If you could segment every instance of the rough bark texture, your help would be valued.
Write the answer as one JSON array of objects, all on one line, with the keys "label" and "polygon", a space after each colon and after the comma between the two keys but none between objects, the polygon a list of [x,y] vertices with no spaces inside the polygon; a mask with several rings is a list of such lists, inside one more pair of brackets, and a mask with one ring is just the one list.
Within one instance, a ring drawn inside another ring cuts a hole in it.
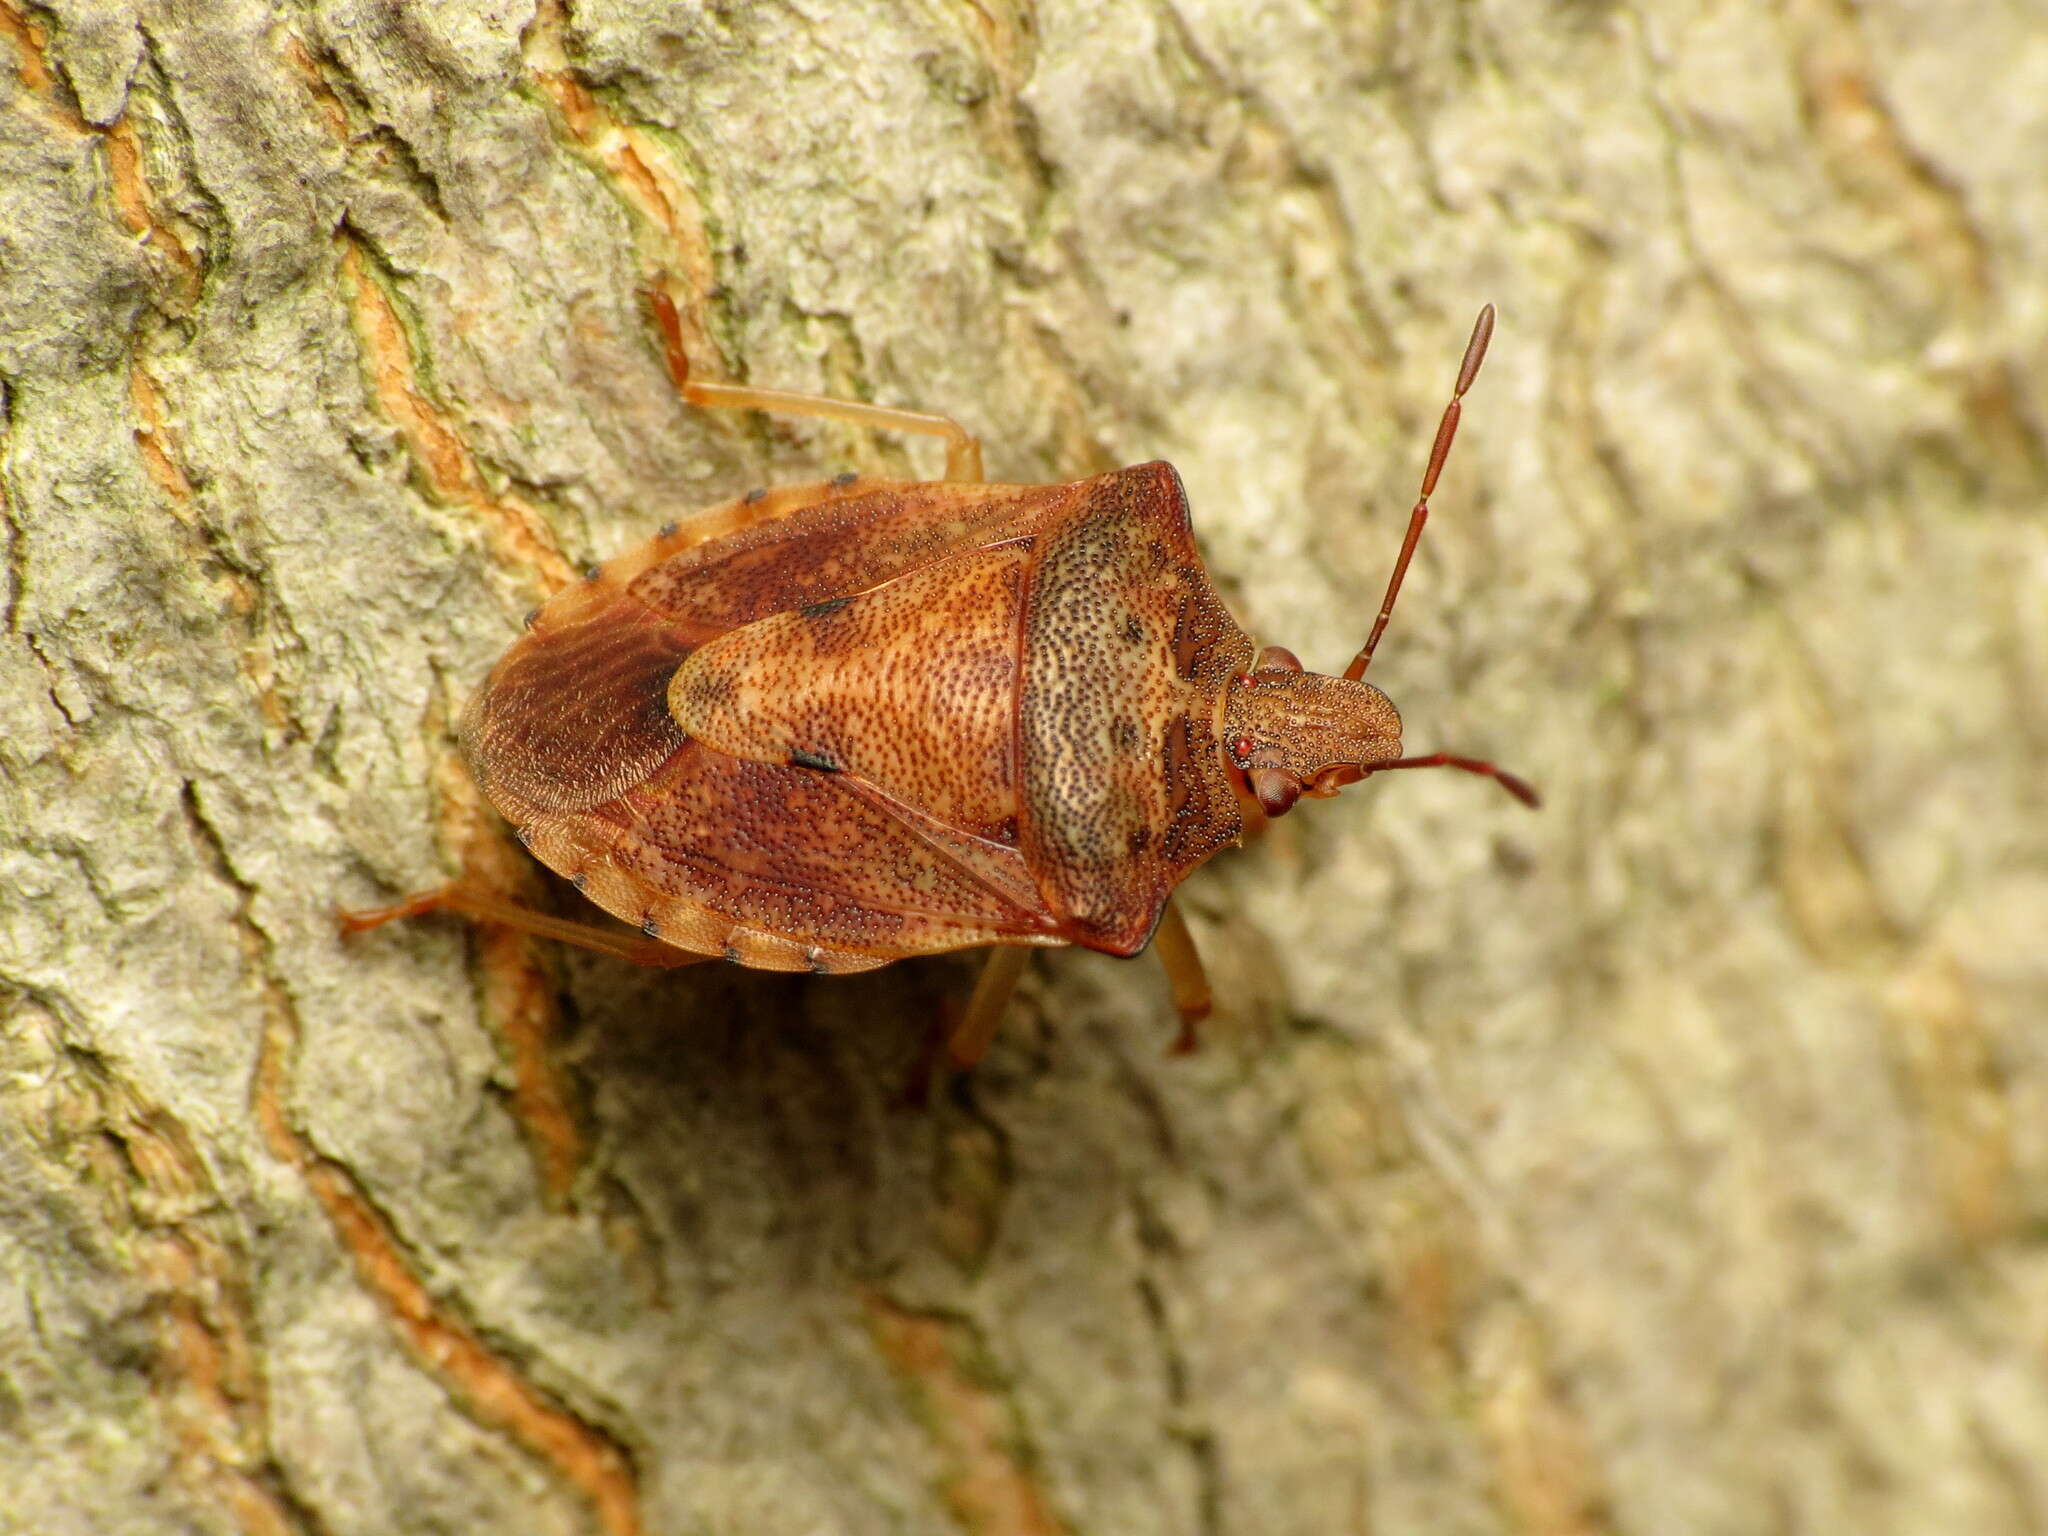
[{"label": "rough bark texture", "polygon": [[[2048,529],[2044,524],[2048,63],[2038,5],[1796,0],[1765,6],[1203,0],[741,4],[0,0],[0,602],[0,1528],[37,1533],[792,1532],[2023,1532],[2048,1525]],[[970,983],[964,959],[821,983],[724,970],[660,976],[434,921],[342,943],[330,914],[475,867],[574,911],[505,845],[452,758],[450,719],[549,578],[759,481],[936,467],[933,449],[805,422],[706,418],[677,404],[637,296],[659,282],[679,297],[702,374],[949,410],[985,437],[996,477],[1049,480],[1161,455],[1186,475],[1212,568],[1249,627],[1329,668],[1361,638],[1473,310],[1495,300],[1502,326],[1376,679],[1405,707],[1411,744],[1496,754],[1547,791],[1540,816],[1459,775],[1404,775],[1305,808],[1186,887],[1225,1007],[1210,1050],[1171,1061],[1165,985],[1150,963],[1044,957],[991,1061],[924,1114],[894,1104],[930,1018]]]}]

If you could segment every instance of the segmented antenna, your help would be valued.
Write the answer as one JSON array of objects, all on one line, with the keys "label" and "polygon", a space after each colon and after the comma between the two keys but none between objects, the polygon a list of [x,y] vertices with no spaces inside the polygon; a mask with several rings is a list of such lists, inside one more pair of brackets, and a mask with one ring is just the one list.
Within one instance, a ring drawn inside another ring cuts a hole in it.
[{"label": "segmented antenna", "polygon": [[1494,328],[1495,310],[1489,302],[1479,313],[1461,365],[1454,392],[1441,417],[1417,500],[1377,618],[1365,644],[1342,675],[1353,682],[1362,678],[1387,623],[1429,514],[1429,497],[1433,494],[1456,433],[1462,410],[1462,400],[1478,373]]},{"label": "segmented antenna", "polygon": [[1372,764],[1366,769],[1367,775],[1391,770],[1436,767],[1451,768],[1491,778],[1520,802],[1533,809],[1540,808],[1540,796],[1526,781],[1488,761],[1446,753],[1436,753],[1428,755]]}]

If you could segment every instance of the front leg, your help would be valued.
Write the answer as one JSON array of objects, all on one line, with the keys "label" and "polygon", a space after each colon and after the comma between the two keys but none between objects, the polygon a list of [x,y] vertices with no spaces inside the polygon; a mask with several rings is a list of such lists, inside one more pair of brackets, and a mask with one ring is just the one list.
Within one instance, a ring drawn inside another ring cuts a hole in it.
[{"label": "front leg", "polygon": [[1182,1026],[1168,1053],[1189,1054],[1199,1046],[1197,1027],[1213,1010],[1213,996],[1204,968],[1187,925],[1174,899],[1169,898],[1152,943],[1164,968]]}]

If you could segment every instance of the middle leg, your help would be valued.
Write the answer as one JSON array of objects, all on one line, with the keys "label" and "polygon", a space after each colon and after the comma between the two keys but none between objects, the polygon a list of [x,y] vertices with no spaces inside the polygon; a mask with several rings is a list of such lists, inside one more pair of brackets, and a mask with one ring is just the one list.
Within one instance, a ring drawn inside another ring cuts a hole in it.
[{"label": "middle leg", "polygon": [[804,393],[733,385],[691,382],[678,313],[666,294],[655,288],[646,294],[662,333],[666,360],[675,386],[687,402],[705,408],[755,409],[815,416],[863,426],[925,434],[943,439],[946,452],[945,482],[978,483],[984,479],[980,441],[949,417]]},{"label": "middle leg", "polygon": [[949,1062],[957,1069],[967,1069],[979,1061],[990,1047],[1031,952],[1028,946],[1001,945],[992,947],[964,1016],[952,1031],[946,1043]]}]

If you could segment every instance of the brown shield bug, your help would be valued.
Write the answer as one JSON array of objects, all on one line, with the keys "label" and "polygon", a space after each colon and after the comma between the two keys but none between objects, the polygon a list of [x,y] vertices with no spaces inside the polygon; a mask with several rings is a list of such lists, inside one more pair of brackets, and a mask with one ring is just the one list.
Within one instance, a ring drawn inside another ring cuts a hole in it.
[{"label": "brown shield bug", "polygon": [[948,418],[810,396],[690,381],[674,306],[651,295],[676,387],[696,406],[789,411],[942,437],[947,451],[942,482],[839,480],[756,492],[672,526],[554,595],[497,663],[462,722],[464,753],[486,795],[536,857],[640,936],[544,916],[463,881],[342,920],[350,930],[443,908],[661,966],[718,958],[769,970],[843,973],[964,946],[995,946],[949,1051],[964,1066],[985,1051],[1031,946],[1078,945],[1130,957],[1156,938],[1190,1045],[1210,992],[1172,892],[1190,872],[1257,822],[1385,770],[1443,766],[1489,776],[1532,807],[1534,791],[1490,763],[1444,753],[1403,757],[1396,707],[1362,676],[1391,614],[1494,323],[1491,305],[1478,315],[1375,625],[1342,677],[1311,674],[1284,648],[1258,646],[1231,618],[1203,570],[1178,475],[1158,462],[1051,486],[984,484],[979,442]]}]

